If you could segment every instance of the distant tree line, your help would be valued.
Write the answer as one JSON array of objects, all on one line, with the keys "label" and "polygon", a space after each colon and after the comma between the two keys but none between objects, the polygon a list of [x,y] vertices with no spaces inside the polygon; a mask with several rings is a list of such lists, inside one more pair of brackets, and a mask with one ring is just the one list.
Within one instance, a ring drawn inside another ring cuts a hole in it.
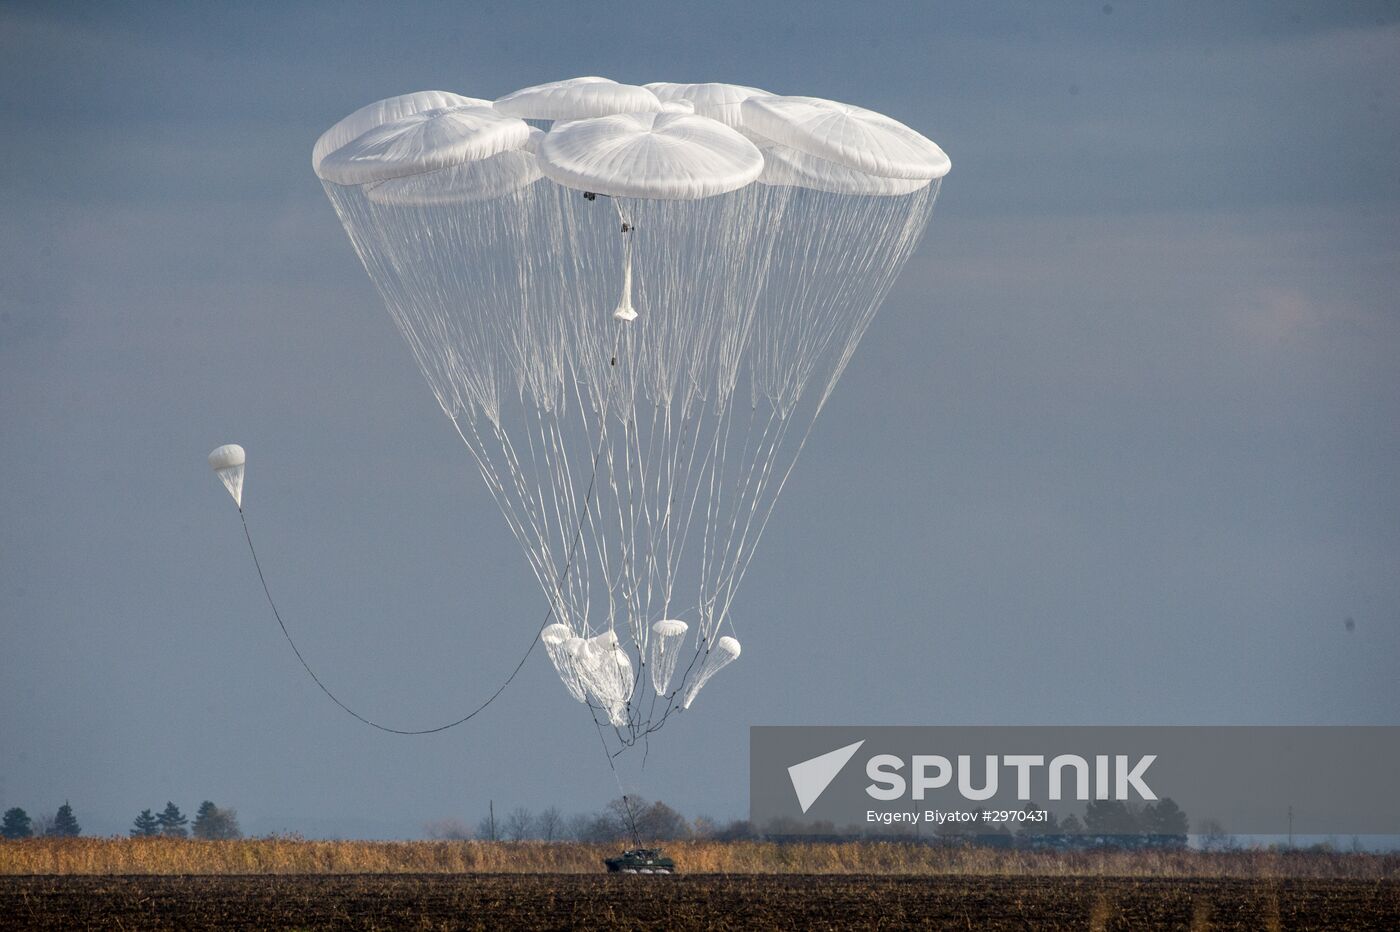
[{"label": "distant tree line", "polygon": [[6,810],[0,822],[0,836],[7,840],[18,840],[38,835],[48,837],[75,837],[81,834],[81,827],[69,802],[65,800],[52,818],[41,816],[34,821],[23,808],[16,807]]},{"label": "distant tree line", "polygon": [[438,839],[474,839],[490,841],[576,841],[598,843],[628,843],[634,836],[641,841],[699,839],[719,841],[759,840],[778,841],[844,840],[858,838],[1014,847],[1088,848],[1092,847],[1181,848],[1187,845],[1189,825],[1186,813],[1170,798],[1140,806],[1114,801],[1090,801],[1082,817],[1071,813],[1060,820],[1052,812],[1048,821],[1017,832],[1000,822],[996,827],[980,822],[944,828],[941,832],[873,829],[857,826],[799,831],[795,824],[775,822],[756,827],[746,820],[722,822],[703,816],[690,821],[667,804],[633,797],[613,800],[601,812],[565,816],[553,805],[537,814],[522,806],[497,814],[493,805],[474,827],[452,818],[425,825],[428,836]]},{"label": "distant tree line", "polygon": [[[719,841],[759,840],[780,841],[840,840],[858,838],[1036,848],[1128,847],[1133,848],[1185,848],[1189,834],[1187,814],[1169,797],[1141,806],[1110,800],[1089,802],[1082,817],[1072,814],[1015,830],[1007,824],[966,823],[945,827],[941,831],[827,826],[815,832],[777,821],[757,827],[742,819],[722,823],[704,816],[689,820],[664,802],[628,797],[612,800],[600,812],[566,815],[555,805],[538,812],[519,806],[498,815],[493,804],[474,827],[457,820],[443,820],[425,825],[428,836],[439,839],[475,839],[493,841],[577,841],[595,843],[619,843],[699,839]],[[143,808],[133,821],[129,836],[221,840],[242,838],[236,811],[204,800],[191,821],[172,800],[159,813]],[[35,836],[70,837],[81,834],[81,826],[67,800],[53,816],[33,819],[20,807],[6,810],[0,823],[0,836],[11,841]],[[1202,821],[1202,845],[1213,849],[1231,844],[1217,822]]]},{"label": "distant tree line", "polygon": [[[158,815],[145,808],[137,815],[129,832],[131,837],[150,837],[193,838],[210,840],[235,839],[242,837],[235,810],[216,806],[213,802],[206,800],[200,806],[192,823],[172,801]],[[52,818],[43,816],[32,819],[24,809],[17,807],[6,810],[0,823],[0,836],[7,840],[18,840],[37,836],[50,837],[76,837],[82,832],[69,801],[65,801]]]},{"label": "distant tree line", "polygon": [[985,825],[964,825],[945,830],[945,837],[1002,847],[1067,848],[1117,847],[1122,848],[1184,848],[1188,842],[1189,823],[1185,812],[1169,797],[1140,806],[1114,800],[1094,800],[1087,803],[1083,817],[1071,813],[1061,819],[1052,811],[1045,823],[1024,823],[1015,831],[1004,823],[991,830]]},{"label": "distant tree line", "polygon": [[149,809],[143,809],[137,816],[129,833],[133,837],[156,837],[186,838],[192,836],[197,839],[208,840],[230,840],[242,837],[235,809],[217,807],[212,801],[206,800],[199,807],[192,825],[176,804],[168,800],[165,808],[157,815]]},{"label": "distant tree line", "polygon": [[674,840],[697,837],[696,826],[664,802],[652,802],[636,797],[614,799],[598,813],[565,816],[557,806],[551,806],[538,813],[522,806],[497,815],[493,805],[474,827],[454,819],[439,820],[424,827],[431,838],[447,840],[475,839],[489,841],[551,841],[628,842],[635,836],[642,840]]}]

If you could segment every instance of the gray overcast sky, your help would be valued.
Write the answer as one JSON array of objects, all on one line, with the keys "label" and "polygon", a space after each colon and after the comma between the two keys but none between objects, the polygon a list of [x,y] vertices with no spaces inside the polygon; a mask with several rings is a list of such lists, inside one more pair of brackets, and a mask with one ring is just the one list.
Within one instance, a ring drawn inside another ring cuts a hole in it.
[{"label": "gray overcast sky", "polygon": [[819,422],[739,595],[745,654],[654,740],[639,790],[692,814],[738,817],[747,810],[747,726],[792,723],[1400,723],[1400,10],[1389,4],[654,3],[3,5],[0,17],[0,645],[0,805],[50,813],[67,797],[89,832],[122,832],[139,808],[211,799],[239,809],[249,830],[414,836],[425,821],[517,805],[588,810],[617,794],[591,726],[540,655],[482,719],[434,738],[397,738],[370,731],[331,706],[295,664],[261,598],[232,506],[203,461],[212,445],[237,440],[251,451],[247,501],[275,592],[313,662],[351,703],[396,724],[436,723],[476,704],[512,665],[546,605],[500,516],[398,337],[309,167],[311,142],[336,119],[372,99],[430,87],[492,98],[522,85],[587,73],[633,82],[724,80],[857,102],[894,115],[938,141],[954,160],[933,224]]}]

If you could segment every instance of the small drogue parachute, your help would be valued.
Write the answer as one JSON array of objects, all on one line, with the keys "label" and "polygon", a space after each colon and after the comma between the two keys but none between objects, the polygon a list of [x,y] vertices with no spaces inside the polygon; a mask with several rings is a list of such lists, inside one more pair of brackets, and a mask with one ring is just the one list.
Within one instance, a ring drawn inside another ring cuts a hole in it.
[{"label": "small drogue parachute", "polygon": [[239,444],[224,444],[211,451],[208,458],[209,464],[233,498],[240,511],[242,510],[241,498],[242,494],[246,456],[244,449]]},{"label": "small drogue parachute", "polygon": [[[435,90],[397,96],[359,109],[326,131],[313,148],[312,166],[435,397],[470,452],[549,602],[552,618],[539,637],[567,692],[610,723],[625,746],[654,730],[742,652],[734,632],[736,593],[808,432],[928,221],[949,160],[936,144],[899,121],[859,106],[726,83],[629,85],[594,75],[532,86],[490,99]],[[782,625],[793,620],[749,618],[745,622]]]}]

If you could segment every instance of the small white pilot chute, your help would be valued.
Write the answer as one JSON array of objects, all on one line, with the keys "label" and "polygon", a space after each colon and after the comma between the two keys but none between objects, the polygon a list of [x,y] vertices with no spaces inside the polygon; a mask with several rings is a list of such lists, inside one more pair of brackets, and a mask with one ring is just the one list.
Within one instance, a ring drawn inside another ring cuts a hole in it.
[{"label": "small white pilot chute", "polygon": [[658,696],[665,696],[671,680],[677,667],[681,646],[689,626],[683,621],[669,619],[656,621],[651,627],[653,635],[650,650],[651,678],[653,687]]},{"label": "small white pilot chute", "polygon": [[208,462],[235,501],[240,511],[242,510],[241,502],[246,456],[244,449],[239,444],[225,444],[216,448],[209,454]]},{"label": "small white pilot chute", "polygon": [[547,625],[540,633],[540,639],[553,665],[570,694],[579,702],[586,702],[586,693],[567,647],[574,635],[567,625],[560,623]]},{"label": "small white pilot chute", "polygon": [[591,698],[606,711],[612,724],[617,727],[624,727],[628,722],[627,705],[635,685],[631,662],[614,631],[606,630],[571,650],[571,656],[582,683]]},{"label": "small white pilot chute", "polygon": [[681,705],[681,709],[688,709],[696,696],[710,678],[741,655],[741,647],[739,641],[731,636],[725,636],[720,638],[705,656],[699,673],[689,686]]}]

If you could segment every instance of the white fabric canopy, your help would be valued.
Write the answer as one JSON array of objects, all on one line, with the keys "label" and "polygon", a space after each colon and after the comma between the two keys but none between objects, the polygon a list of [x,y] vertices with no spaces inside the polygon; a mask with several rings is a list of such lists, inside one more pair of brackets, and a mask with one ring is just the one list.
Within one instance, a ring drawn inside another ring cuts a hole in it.
[{"label": "white fabric canopy", "polygon": [[744,126],[778,144],[870,174],[891,178],[930,180],[944,176],[950,168],[950,161],[944,152],[930,140],[896,120],[873,111],[847,104],[811,97],[750,97],[741,104]]},{"label": "white fabric canopy", "polygon": [[337,122],[320,137],[313,148],[312,159],[313,170],[319,172],[321,162],[325,157],[369,130],[424,110],[461,106],[491,106],[490,101],[468,97],[445,91],[421,91],[389,98],[366,105]]},{"label": "white fabric canopy", "polygon": [[639,86],[619,84],[606,78],[582,77],[523,88],[497,99],[493,105],[501,113],[525,119],[566,121],[622,113],[656,112],[661,110],[661,101],[651,91]]},{"label": "white fabric canopy", "polygon": [[371,202],[383,204],[416,205],[443,205],[475,200],[485,200],[505,195],[534,183],[541,177],[538,161],[530,151],[522,149],[502,152],[485,159],[466,162],[437,171],[391,179],[369,186],[366,193]]},{"label": "white fabric canopy", "polygon": [[791,148],[774,144],[759,144],[764,158],[764,170],[757,181],[766,185],[803,187],[833,193],[878,196],[895,196],[908,194],[930,184],[930,180],[887,178],[860,172],[840,164],[803,153]]},{"label": "white fabric canopy", "polygon": [[240,510],[246,459],[245,450],[239,444],[225,444],[214,449],[209,455],[208,462],[235,501]]},{"label": "white fabric canopy", "polygon": [[246,455],[243,447],[237,444],[225,444],[216,448],[210,453],[208,458],[210,466],[215,470],[244,465],[246,461]]},{"label": "white fabric canopy", "polygon": [[861,107],[818,98],[777,96],[758,87],[715,82],[626,85],[596,75],[529,86],[491,102],[443,91],[424,91],[388,98],[359,109],[325,131],[313,148],[313,167],[323,180],[342,185],[365,184],[371,201],[388,204],[446,204],[507,194],[530,185],[543,174],[560,185],[601,194],[668,199],[696,199],[729,192],[752,182],[852,195],[895,196],[910,193],[947,173],[951,161],[935,143],[896,120]]},{"label": "white fabric canopy", "polygon": [[758,88],[735,84],[719,83],[681,83],[655,82],[644,86],[664,102],[684,101],[692,104],[696,113],[724,123],[733,128],[741,128],[743,123],[740,104],[747,98],[757,96],[774,96],[769,92]]},{"label": "white fabric canopy", "polygon": [[606,195],[666,199],[697,199],[733,191],[755,181],[763,168],[763,157],[755,145],[737,132],[716,121],[690,114],[654,113],[631,113],[576,121],[559,126],[546,135],[539,148],[540,167],[547,177],[567,187]]},{"label": "white fabric canopy", "polygon": [[348,185],[374,182],[432,171],[461,163],[485,159],[502,152],[525,146],[530,136],[530,127],[522,120],[506,116],[487,106],[454,106],[420,111],[369,130],[323,158],[318,171],[320,178],[337,184]]}]

